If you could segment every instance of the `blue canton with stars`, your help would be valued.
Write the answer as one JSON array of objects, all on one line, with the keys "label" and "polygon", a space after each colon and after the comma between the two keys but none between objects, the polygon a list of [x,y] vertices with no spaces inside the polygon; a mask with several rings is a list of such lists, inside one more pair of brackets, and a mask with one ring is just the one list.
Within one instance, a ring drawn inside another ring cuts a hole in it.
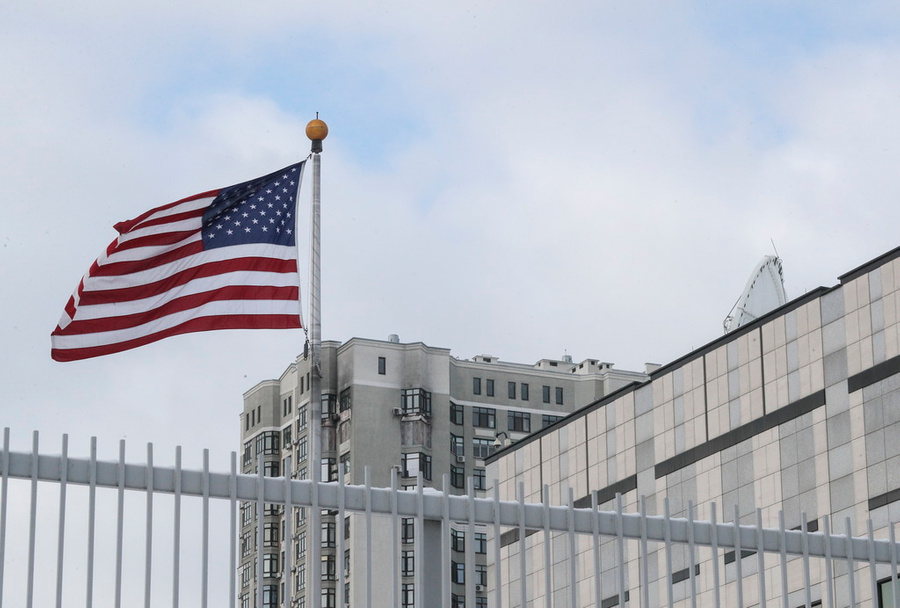
[{"label": "blue canton with stars", "polygon": [[304,161],[262,177],[222,189],[204,213],[202,220],[202,241],[205,250],[234,245],[264,243],[289,246],[295,246],[295,220],[296,198]]}]

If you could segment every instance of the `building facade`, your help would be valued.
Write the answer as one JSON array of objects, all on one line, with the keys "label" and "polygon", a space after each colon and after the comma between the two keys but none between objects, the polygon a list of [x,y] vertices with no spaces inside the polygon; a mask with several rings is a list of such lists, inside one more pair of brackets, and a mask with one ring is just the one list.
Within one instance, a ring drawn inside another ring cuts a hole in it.
[{"label": "building facade", "polygon": [[[521,482],[528,502],[540,502],[547,486],[551,504],[566,505],[571,487],[577,506],[590,506],[594,497],[602,510],[615,510],[615,495],[621,495],[626,511],[638,512],[643,498],[647,514],[663,515],[666,498],[671,517],[686,517],[691,503],[695,519],[755,525],[759,514],[765,527],[779,528],[781,512],[786,529],[799,529],[805,512],[807,530],[843,533],[848,520],[855,535],[866,535],[867,520],[872,519],[875,538],[887,538],[889,528],[900,521],[900,247],[842,276],[835,287],[817,289],[651,373],[648,380],[613,393],[488,458],[488,480],[498,479],[501,500],[516,500]],[[724,574],[718,588],[728,605],[736,605],[736,573],[743,572],[743,605],[758,604],[757,557],[722,553],[675,551],[671,578],[665,572],[661,550],[651,552],[645,565],[632,550],[621,563],[609,542],[601,570],[602,606],[618,605],[620,589],[631,604],[657,606],[667,602],[669,590],[687,605],[693,583],[700,605],[713,605],[712,559]],[[553,583],[548,590],[543,572],[532,572],[526,585],[529,602],[540,606],[551,592],[554,606],[569,606],[570,568],[576,568],[580,606],[594,606],[594,573],[587,543],[580,544],[577,560],[554,556]],[[500,534],[501,562],[490,566],[513,572],[523,549],[531,563],[538,563],[544,549],[541,533],[520,540],[515,530]],[[775,556],[766,572],[767,602],[781,606],[806,606],[801,561],[792,562],[787,602],[781,593]],[[840,564],[834,571],[837,607],[848,605],[848,569]],[[812,605],[833,605],[824,597],[823,570],[812,569]],[[504,596],[512,608],[521,605],[521,583],[504,579]],[[878,602],[866,584],[859,584],[857,600]],[[878,595],[886,590],[887,569],[876,568]],[[648,597],[640,597],[642,572],[649,572]],[[696,577],[688,576],[688,564],[697,563]]]},{"label": "building facade", "polygon": [[[647,374],[614,369],[612,364],[589,359],[575,365],[569,358],[558,360],[544,359],[533,365],[506,363],[486,354],[466,361],[451,356],[449,349],[430,347],[422,343],[401,343],[394,335],[387,341],[354,338],[345,343],[322,343],[322,480],[363,485],[368,465],[372,487],[390,487],[392,467],[405,487],[415,487],[420,474],[426,486],[441,488],[446,474],[450,493],[465,494],[470,479],[476,494],[486,490],[485,460],[501,445],[523,439],[531,433],[555,423],[573,411],[631,383],[646,380]],[[310,564],[312,534],[303,508],[287,514],[274,504],[259,515],[253,502],[241,505],[238,581],[238,606],[253,607],[257,584],[263,584],[263,606],[282,606],[287,584],[295,607],[336,608],[342,586],[347,605],[360,605],[366,575],[374,581],[373,597],[379,605],[389,605],[392,597],[391,564],[364,562],[362,544],[367,542],[352,515],[339,522],[326,513],[320,530],[321,561]],[[245,393],[241,417],[242,473],[253,474],[262,466],[264,475],[310,478],[309,405],[310,360],[302,355],[276,379],[261,382]],[[475,562],[466,564],[462,530],[453,530],[453,606],[463,606],[465,577],[477,577],[477,605],[486,606],[486,531],[475,531]],[[413,548],[413,525],[402,525],[402,606],[413,606],[416,557]],[[371,527],[372,543],[389,546],[392,532],[388,526]],[[320,576],[322,598],[314,601],[306,597],[313,576]],[[293,538],[286,538],[286,517],[292,517]],[[338,560],[343,560],[344,580],[337,580]],[[262,559],[262,581],[257,580],[258,559]],[[287,552],[291,568],[285,572]],[[336,555],[341,544],[345,555]]]}]

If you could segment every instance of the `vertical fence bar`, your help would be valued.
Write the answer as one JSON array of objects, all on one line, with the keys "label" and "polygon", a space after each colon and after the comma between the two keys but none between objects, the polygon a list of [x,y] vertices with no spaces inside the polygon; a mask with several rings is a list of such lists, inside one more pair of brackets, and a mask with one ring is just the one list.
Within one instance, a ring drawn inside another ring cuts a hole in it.
[{"label": "vertical fence bar", "polygon": [[173,548],[173,571],[172,602],[173,608],[178,608],[180,592],[180,556],[181,550],[180,546],[182,482],[182,446],[176,446],[175,461],[174,483]]},{"label": "vertical fence bar", "polygon": [[201,608],[207,608],[208,604],[209,572],[209,500],[210,496],[209,479],[209,449],[203,449],[203,467],[201,483],[202,488],[202,530],[201,549],[202,553],[201,562]]},{"label": "vertical fence bar", "polygon": [[577,571],[576,548],[576,538],[574,526],[574,494],[573,490],[570,486],[568,489],[568,505],[567,516],[569,543],[569,605],[573,608],[578,606],[577,597]]},{"label": "vertical fence bar", "polygon": [[833,568],[832,545],[830,523],[830,519],[827,515],[823,517],[823,531],[825,543],[825,574],[826,578],[825,583],[825,608],[834,608],[834,585]]},{"label": "vertical fence bar", "polygon": [[518,511],[519,550],[520,582],[520,590],[521,600],[520,604],[523,608],[527,606],[527,583],[526,576],[527,572],[526,549],[525,510],[525,497],[524,482],[519,481],[517,491],[519,500],[517,505]]},{"label": "vertical fence bar", "polygon": [[850,606],[856,606],[855,580],[854,563],[852,553],[852,524],[849,516],[845,518],[846,540],[846,548],[847,556],[846,558],[848,570],[848,580],[849,598]]},{"label": "vertical fence bar", "polygon": [[2,454],[2,470],[0,470],[0,500],[0,601],[2,601],[3,596],[6,532],[8,496],[9,460],[9,445],[10,431],[9,427],[4,427],[4,436]]},{"label": "vertical fence bar", "polygon": [[500,495],[499,480],[493,479],[494,501],[492,506],[493,514],[494,562],[495,606],[503,606],[503,596],[502,589],[503,583],[501,573],[501,537],[500,514]]},{"label": "vertical fence bar", "polygon": [[[365,604],[366,608],[372,608],[372,587],[373,581],[371,564],[373,563],[372,556],[372,514],[371,469],[367,465],[364,470],[365,496],[366,550],[366,563],[367,563],[365,584],[366,594],[366,599]],[[314,608],[315,604],[310,604],[310,608]],[[398,565],[394,563],[393,568],[397,568]],[[319,598],[312,598],[315,601]]]},{"label": "vertical fence bar", "polygon": [[449,575],[451,566],[450,555],[450,537],[451,523],[449,509],[449,475],[445,473],[442,477],[442,518],[441,525],[442,535],[440,547],[441,555],[442,604],[443,608],[450,608],[450,580]]},{"label": "vertical fence bar", "polygon": [[86,599],[85,603],[87,608],[92,608],[93,600],[94,545],[95,539],[96,509],[97,469],[97,437],[91,437],[90,448],[89,473],[89,479],[88,526],[88,539],[86,563]]},{"label": "vertical fence bar", "polygon": [[286,467],[283,471],[285,504],[284,507],[284,516],[283,553],[284,557],[282,565],[283,569],[284,588],[283,601],[285,606],[290,606],[292,602],[293,592],[292,584],[294,575],[292,569],[292,542],[294,530],[293,501],[290,467]]},{"label": "vertical fence bar", "polygon": [[691,608],[697,608],[697,602],[695,564],[696,560],[695,553],[694,507],[693,502],[688,500],[688,535],[689,557],[689,570],[690,600]]},{"label": "vertical fence bar", "polygon": [[[255,588],[256,601],[255,606],[263,606],[262,590],[263,588],[263,557],[262,553],[263,543],[263,522],[265,510],[264,495],[264,469],[262,459],[262,452],[258,450],[257,457],[257,468],[256,481],[257,485],[256,516],[256,550],[257,554],[256,565],[256,590]],[[319,525],[320,517],[312,519],[315,525]],[[315,492],[316,484],[313,483],[313,493],[315,502]],[[314,562],[314,567],[318,567],[318,562]]]},{"label": "vertical fence bar", "polygon": [[743,597],[742,553],[742,549],[740,529],[739,512],[739,508],[736,503],[733,507],[733,538],[736,573],[737,606],[744,606]]},{"label": "vertical fence bar", "polygon": [[594,593],[595,597],[594,608],[602,608],[601,561],[601,548],[599,530],[599,509],[597,492],[593,491],[590,495],[591,496],[592,522],[593,550],[594,572]]},{"label": "vertical fence bar", "polygon": [[346,574],[345,569],[345,561],[344,559],[346,548],[344,529],[345,521],[345,474],[343,470],[338,470],[338,511],[337,520],[335,523],[336,545],[337,551],[336,559],[337,581],[337,592],[338,608],[343,608],[348,601],[346,597],[346,591],[344,583]]},{"label": "vertical fence bar", "polygon": [[543,490],[543,501],[544,553],[544,573],[545,591],[544,604],[545,608],[552,608],[552,563],[551,537],[550,524],[550,508],[549,485],[544,483]]},{"label": "vertical fence bar", "polygon": [[26,604],[27,608],[33,608],[35,556],[35,545],[37,506],[38,471],[39,447],[39,436],[37,431],[33,431],[33,445],[31,461],[31,493],[30,512],[29,535]]},{"label": "vertical fence bar", "polygon": [[761,508],[757,508],[756,512],[757,518],[756,538],[758,573],[758,601],[760,606],[766,606],[765,575],[765,565],[763,545],[763,527],[762,512]]},{"label": "vertical fence bar", "polygon": [[647,531],[646,526],[647,522],[646,513],[646,498],[643,494],[640,498],[640,528],[641,532],[640,545],[640,574],[641,606],[644,608],[650,608],[649,599],[649,563]]},{"label": "vertical fence bar", "polygon": [[669,608],[673,608],[674,604],[674,587],[673,583],[672,554],[671,526],[670,507],[668,497],[665,497],[663,501],[664,513],[664,527],[665,549],[666,571],[666,584],[668,592],[667,597]]},{"label": "vertical fence bar", "polygon": [[231,452],[230,472],[229,483],[230,500],[229,567],[228,575],[229,583],[229,608],[236,608],[236,577],[237,555],[237,456],[236,452]]},{"label": "vertical fence bar", "polygon": [[711,542],[711,550],[712,556],[711,560],[713,573],[713,584],[714,606],[717,608],[721,607],[719,563],[718,560],[719,555],[718,546],[718,529],[716,521],[716,514],[717,510],[716,503],[713,501],[710,506]]},{"label": "vertical fence bar", "polygon": [[122,580],[123,552],[124,520],[124,501],[125,479],[125,440],[121,439],[119,445],[119,457],[117,471],[117,533],[115,595],[115,608],[121,608]]},{"label": "vertical fence bar", "polygon": [[64,567],[65,532],[66,514],[66,508],[68,473],[68,435],[63,433],[62,440],[62,453],[59,465],[60,482],[58,526],[57,567],[56,594],[56,607],[61,608],[62,604],[62,594]]},{"label": "vertical fence bar", "polygon": [[867,540],[869,563],[869,568],[872,598],[873,604],[877,601],[878,595],[878,590],[876,566],[875,553],[875,544],[873,524],[872,519],[867,519]]},{"label": "vertical fence bar", "polygon": [[790,608],[789,601],[788,572],[788,568],[786,548],[786,534],[784,513],[781,509],[778,514],[779,532],[780,572],[782,595],[782,608]]},{"label": "vertical fence bar", "polygon": [[889,540],[892,545],[891,556],[891,576],[892,598],[892,608],[898,608],[898,604],[900,604],[900,598],[898,598],[898,571],[898,566],[896,542],[895,527],[893,523],[889,523]]},{"label": "vertical fence bar", "polygon": [[[423,572],[424,552],[424,536],[425,532],[424,523],[424,507],[423,494],[424,488],[421,468],[417,473],[416,486],[416,513],[414,549],[414,601],[416,606],[424,606],[422,601],[424,580]],[[397,565],[395,562],[394,566],[396,569]]]},{"label": "vertical fence bar", "polygon": [[[402,536],[400,529],[397,500],[398,485],[397,480],[397,469],[392,467],[390,471],[391,502],[392,530],[391,557],[393,564],[399,564],[401,552]],[[394,567],[391,571],[393,606],[400,606],[400,570]]]},{"label": "vertical fence bar", "polygon": [[622,497],[620,493],[616,493],[616,526],[617,560],[618,590],[618,605],[623,608],[625,604],[625,552]]},{"label": "vertical fence bar", "polygon": [[808,527],[807,515],[805,512],[801,514],[801,540],[804,578],[805,598],[805,604],[806,608],[811,608],[812,599],[811,596],[810,558],[809,554]]},{"label": "vertical fence bar", "polygon": [[145,557],[145,591],[144,602],[145,608],[150,608],[152,577],[153,511],[153,493],[154,489],[153,468],[153,454],[152,443],[147,443],[147,460],[145,472],[146,498]]},{"label": "vertical fence bar", "polygon": [[466,576],[466,606],[475,606],[475,574],[477,570],[475,563],[474,540],[475,518],[475,502],[474,479],[470,476],[467,480],[467,495],[466,500],[467,522],[467,528],[465,536],[466,543],[464,552],[466,568],[473,576]]}]

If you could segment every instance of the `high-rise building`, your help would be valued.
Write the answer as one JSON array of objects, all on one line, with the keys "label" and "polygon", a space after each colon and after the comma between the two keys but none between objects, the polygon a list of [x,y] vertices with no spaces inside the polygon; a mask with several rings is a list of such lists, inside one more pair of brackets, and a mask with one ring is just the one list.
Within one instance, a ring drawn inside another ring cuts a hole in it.
[{"label": "high-rise building", "polygon": [[[561,360],[544,359],[532,365],[509,363],[484,354],[469,360],[452,357],[449,349],[431,347],[419,342],[403,344],[393,334],[388,341],[354,338],[345,343],[330,341],[322,343],[322,399],[321,480],[334,482],[341,474],[346,484],[364,484],[364,468],[369,466],[372,486],[390,486],[392,467],[399,473],[401,484],[414,488],[421,473],[424,485],[441,488],[446,473],[451,493],[465,494],[470,477],[476,493],[485,490],[485,461],[498,447],[518,440],[631,383],[646,381],[647,374],[614,369],[612,364],[591,359],[575,364],[568,355]],[[263,606],[283,606],[287,584],[295,607],[336,608],[340,584],[351,607],[364,591],[361,582],[367,567],[352,515],[339,523],[332,514],[324,517],[320,533],[321,563],[310,563],[312,534],[303,508],[288,514],[275,505],[259,514],[252,502],[241,505],[238,592],[240,608],[253,606],[257,583],[263,584]],[[263,381],[245,393],[240,425],[243,447],[242,472],[255,473],[261,465],[266,476],[310,477],[311,462],[309,397],[310,359],[302,354],[277,379]],[[486,532],[475,531],[475,563],[466,564],[461,529],[452,531],[454,606],[460,605],[466,576],[478,578],[476,605],[486,605]],[[412,606],[415,561],[412,521],[401,526],[402,606]],[[384,577],[375,573],[372,593],[377,605],[388,605],[392,599],[391,563],[373,563],[372,569],[384,568]],[[390,526],[372,528],[373,543],[390,543]],[[311,576],[320,576],[322,599],[307,599]],[[344,534],[344,555],[337,555],[338,535]],[[337,580],[337,560],[343,560],[344,580]],[[257,559],[262,559],[262,582],[256,580]],[[286,517],[292,517],[293,538],[287,535]],[[284,570],[287,552],[292,568]],[[258,523],[263,526],[260,545]]]},{"label": "high-rise building", "polygon": [[[870,518],[874,537],[884,539],[900,520],[900,251],[900,247],[842,275],[837,286],[815,289],[652,372],[648,380],[609,395],[488,458],[488,480],[498,480],[500,500],[515,500],[522,482],[527,502],[540,502],[547,486],[550,504],[566,505],[570,487],[577,506],[590,507],[594,499],[602,510],[613,511],[619,494],[625,511],[638,512],[643,502],[649,515],[663,515],[667,501],[671,517],[746,524],[799,530],[805,523],[806,530],[846,533],[848,521],[854,535],[865,535]],[[593,568],[577,568],[577,589],[584,594],[599,582],[602,606],[618,605],[620,592],[633,605],[661,605],[670,596],[677,605],[719,605],[738,605],[741,586],[756,593],[760,556],[748,551],[679,550],[666,558],[664,546],[656,545],[643,562],[635,547],[616,558],[614,537],[601,543],[606,555],[598,582]],[[848,605],[855,584],[860,605],[890,605],[890,572],[885,564],[867,572],[865,564],[849,574],[843,563],[833,574],[837,597],[830,597],[829,575],[825,568],[813,568],[807,588],[795,555],[784,560],[793,570],[783,589],[775,575],[764,578],[769,605]],[[572,588],[571,579],[556,574],[591,560],[588,547],[578,557],[554,556],[551,585],[537,574],[528,579],[524,592],[536,606],[548,599],[564,602]],[[514,530],[500,534],[500,572],[519,563],[522,550],[538,564],[545,547],[542,534],[522,541]],[[503,580],[501,584],[514,607],[523,593],[518,581]],[[764,556],[772,574],[781,557],[771,553]],[[716,584],[716,567],[723,572]]]}]

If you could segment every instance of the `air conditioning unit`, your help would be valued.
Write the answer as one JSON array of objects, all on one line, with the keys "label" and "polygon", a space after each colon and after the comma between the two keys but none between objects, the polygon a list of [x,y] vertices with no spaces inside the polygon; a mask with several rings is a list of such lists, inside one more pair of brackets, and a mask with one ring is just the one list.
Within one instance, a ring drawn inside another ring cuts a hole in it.
[{"label": "air conditioning unit", "polygon": [[402,411],[400,407],[394,407],[392,410],[392,414],[395,416],[400,416],[402,415]]},{"label": "air conditioning unit", "polygon": [[463,455],[456,455],[456,462],[459,463],[464,463],[465,461],[465,456]]},{"label": "air conditioning unit", "polygon": [[475,591],[480,593],[485,591],[485,586],[483,585],[475,585]]}]

